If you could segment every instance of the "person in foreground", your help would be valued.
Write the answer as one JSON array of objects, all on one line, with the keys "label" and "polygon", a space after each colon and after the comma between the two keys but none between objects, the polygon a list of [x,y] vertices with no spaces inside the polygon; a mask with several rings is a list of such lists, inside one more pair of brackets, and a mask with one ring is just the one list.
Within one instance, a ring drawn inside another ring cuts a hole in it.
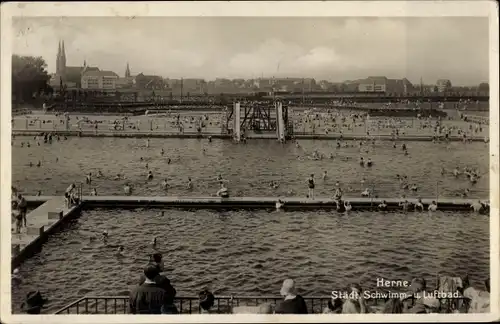
[{"label": "person in foreground", "polygon": [[156,283],[155,280],[160,274],[160,270],[158,266],[154,264],[149,264],[144,268],[145,282],[138,286],[131,291],[129,300],[130,312],[133,314],[163,314],[168,313],[166,307],[171,304],[171,298],[165,289]]},{"label": "person in foreground", "polygon": [[[150,255],[150,259],[148,265],[156,266],[159,271],[157,275],[153,280],[157,285],[165,290],[168,296],[167,302],[164,306],[162,313],[165,314],[177,314],[178,310],[174,304],[174,300],[176,295],[176,289],[172,285],[170,281],[163,273],[165,269],[163,259],[163,255],[160,253],[155,253]],[[145,284],[146,278],[143,274],[139,280],[139,285]]]},{"label": "person in foreground", "polygon": [[302,296],[298,295],[296,292],[295,284],[294,280],[290,279],[285,279],[279,294],[284,297],[284,301],[277,305],[275,310],[275,314],[306,314],[308,313],[306,304]]}]

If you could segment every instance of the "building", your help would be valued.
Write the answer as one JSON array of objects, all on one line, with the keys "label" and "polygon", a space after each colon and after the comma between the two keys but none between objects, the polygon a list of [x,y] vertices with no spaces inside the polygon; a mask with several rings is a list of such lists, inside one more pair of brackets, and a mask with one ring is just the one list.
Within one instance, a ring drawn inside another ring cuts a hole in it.
[{"label": "building", "polygon": [[380,76],[376,76],[374,77],[372,76],[360,81],[358,84],[358,91],[361,92],[381,92],[385,93],[387,88],[388,79],[386,77]]},{"label": "building", "polygon": [[389,79],[384,76],[371,76],[365,79],[357,81],[358,83],[358,92],[377,92],[384,93],[392,95],[405,95],[414,91],[414,87],[410,81],[406,78],[400,79]]},{"label": "building", "polygon": [[140,73],[134,77],[133,82],[135,88],[140,89],[146,89],[150,90],[161,89],[165,89],[166,85],[162,77],[153,75],[145,75],[142,73]]},{"label": "building", "polygon": [[436,85],[438,92],[444,92],[448,91],[452,88],[452,84],[450,80],[446,79],[439,79],[438,81],[437,79]]},{"label": "building", "polygon": [[97,67],[88,67],[85,60],[82,66],[66,66],[66,57],[64,41],[60,41],[56,58],[56,72],[51,78],[49,82],[51,86],[55,87],[59,87],[63,85],[70,88],[79,88],[83,85],[81,83],[83,74],[89,71],[100,71]]},{"label": "building", "polygon": [[119,78],[117,74],[111,71],[87,71],[82,75],[81,82],[81,87],[84,89],[89,89],[110,90],[114,90],[117,88],[116,83]]}]

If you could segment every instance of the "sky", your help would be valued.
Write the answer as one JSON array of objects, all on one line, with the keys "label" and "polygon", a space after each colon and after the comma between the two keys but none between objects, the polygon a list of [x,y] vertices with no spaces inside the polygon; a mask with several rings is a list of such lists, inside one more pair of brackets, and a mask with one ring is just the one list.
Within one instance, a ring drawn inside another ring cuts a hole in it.
[{"label": "sky", "polygon": [[396,18],[344,17],[143,17],[136,18],[108,17],[32,18],[14,18],[13,25],[14,38],[13,54],[41,56],[47,61],[49,73],[55,72],[56,57],[59,40],[65,40],[67,66],[82,66],[85,59],[89,66],[97,66],[102,70],[111,70],[123,77],[128,61],[132,74],[154,74],[169,78],[203,78],[209,80],[217,78],[300,77],[312,77],[336,82],[359,79],[371,76],[386,76],[390,78],[406,78],[415,83],[419,83],[421,77],[425,83],[432,84],[438,79],[450,79],[454,85],[475,85],[489,80],[488,18],[469,17]]}]

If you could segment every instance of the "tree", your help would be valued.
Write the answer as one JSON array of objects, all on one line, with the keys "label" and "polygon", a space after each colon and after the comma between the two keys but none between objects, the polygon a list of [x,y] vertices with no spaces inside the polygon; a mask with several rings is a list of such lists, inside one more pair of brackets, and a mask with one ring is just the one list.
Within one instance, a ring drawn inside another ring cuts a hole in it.
[{"label": "tree", "polygon": [[12,55],[12,94],[15,95],[17,102],[31,101],[34,96],[53,92],[51,88],[48,84],[49,76],[46,70],[47,65],[42,57]]}]

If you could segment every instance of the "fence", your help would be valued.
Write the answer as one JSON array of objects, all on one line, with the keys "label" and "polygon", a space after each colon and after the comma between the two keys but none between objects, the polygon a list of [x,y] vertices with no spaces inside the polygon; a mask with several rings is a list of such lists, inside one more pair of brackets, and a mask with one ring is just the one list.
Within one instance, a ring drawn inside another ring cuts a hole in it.
[{"label": "fence", "polygon": [[[86,296],[75,301],[55,312],[55,314],[128,314],[130,313],[128,296]],[[270,304],[274,308],[278,302],[282,301],[283,297],[269,296],[248,296],[244,297],[224,296],[217,296],[213,308],[213,312],[221,314],[231,314],[234,307],[243,306],[258,306],[264,304]],[[198,297],[177,297],[174,302],[180,314],[192,314],[201,313]],[[331,296],[322,296],[320,297],[304,297],[309,314],[322,313],[327,304],[331,300]],[[467,310],[468,300],[464,298],[440,298],[443,313],[455,310],[460,309],[465,305],[463,309]],[[366,300],[368,305],[374,309],[380,309],[389,298],[374,298]]]}]

